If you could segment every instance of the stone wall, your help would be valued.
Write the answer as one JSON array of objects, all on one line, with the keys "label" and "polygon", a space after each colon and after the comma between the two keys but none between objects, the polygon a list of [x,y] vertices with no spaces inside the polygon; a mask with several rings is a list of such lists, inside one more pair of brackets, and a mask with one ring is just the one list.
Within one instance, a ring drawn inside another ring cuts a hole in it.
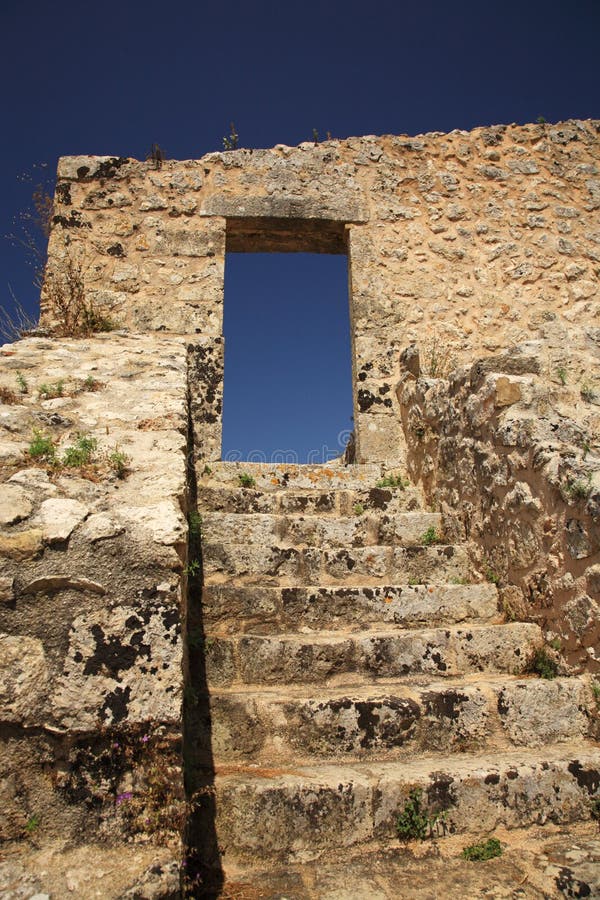
[{"label": "stone wall", "polygon": [[460,363],[534,337],[546,321],[564,321],[575,325],[594,324],[597,314],[600,232],[599,122],[571,121],[554,125],[498,126],[415,137],[365,137],[292,147],[212,153],[196,161],[140,162],[123,158],[71,157],[60,160],[48,275],[43,296],[43,322],[53,323],[52,294],[67,256],[80,264],[89,300],[119,326],[138,332],[155,330],[220,337],[222,332],[224,253],[266,249],[348,252],[355,416],[358,461],[389,460],[390,448],[403,442],[393,388],[398,352],[412,340],[435,342]]},{"label": "stone wall", "polygon": [[[1,838],[31,843],[42,823],[46,852],[62,852],[60,867],[38,854],[29,867],[46,865],[55,896],[105,887],[105,896],[139,896],[135,883],[159,878],[158,896],[177,896],[180,825],[189,816],[181,766],[183,683],[195,705],[195,681],[202,677],[203,644],[186,649],[180,633],[190,625],[202,637],[193,520],[196,472],[220,457],[224,345],[222,332],[224,253],[267,250],[347,253],[349,269],[357,462],[405,463],[441,511],[460,513],[462,533],[473,541],[479,574],[501,581],[506,612],[517,618],[536,618],[566,648],[571,662],[597,668],[600,561],[598,557],[598,278],[600,271],[599,122],[568,122],[557,125],[502,126],[418,137],[372,137],[207,155],[198,161],[141,162],[113,157],[69,157],[60,161],[39,333],[0,349],[0,646],[0,680],[4,699],[0,719]],[[205,725],[204,711],[186,721],[188,751]],[[416,378],[414,349],[398,367],[402,349],[419,343],[423,374]],[[107,334],[67,336],[106,328]],[[154,861],[160,871],[142,875]],[[199,838],[203,818],[192,823]],[[210,784],[202,795],[210,807]]]},{"label": "stone wall", "polygon": [[[53,884],[53,864],[46,860],[54,896],[91,896],[105,887],[107,897],[129,888],[149,865],[180,859],[180,833],[185,807],[181,768],[182,650],[186,558],[187,348],[182,339],[157,335],[110,335],[83,340],[28,338],[0,349],[0,464],[0,552],[2,559],[0,606],[0,691],[2,698],[0,729],[0,840],[27,840],[30,847],[43,834],[43,847],[66,852]],[[97,848],[95,862],[82,863],[81,850],[92,843]]]},{"label": "stone wall", "polygon": [[403,371],[397,389],[407,441],[409,474],[423,486],[429,501],[462,527],[457,537],[470,540],[480,577],[499,583],[505,613],[511,619],[538,621],[545,630],[547,639],[576,668],[600,672],[600,386],[598,382],[600,355],[600,328],[576,329],[551,323],[540,328],[540,337],[501,354],[485,357],[443,379],[433,379],[420,374],[418,352],[414,346],[403,354]]}]

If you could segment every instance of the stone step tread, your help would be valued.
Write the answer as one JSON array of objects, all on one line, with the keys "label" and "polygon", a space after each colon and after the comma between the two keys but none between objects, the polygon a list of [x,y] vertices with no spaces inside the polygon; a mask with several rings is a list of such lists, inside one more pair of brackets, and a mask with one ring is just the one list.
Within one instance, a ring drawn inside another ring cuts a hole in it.
[{"label": "stone step tread", "polygon": [[296,701],[304,702],[325,703],[348,697],[359,700],[371,700],[386,696],[417,697],[430,692],[455,692],[464,691],[472,693],[479,690],[489,698],[506,689],[527,691],[532,690],[550,691],[574,688],[576,692],[583,691],[593,695],[591,686],[594,676],[584,675],[560,675],[552,679],[545,679],[534,674],[516,675],[501,673],[471,673],[458,677],[441,680],[421,675],[379,681],[375,683],[346,683],[342,686],[321,686],[315,695],[315,685],[295,684],[286,684],[284,692],[282,685],[246,684],[211,689],[210,697],[250,698],[281,705]]},{"label": "stone step tread", "polygon": [[[518,766],[529,766],[542,770],[545,764],[561,764],[578,761],[582,768],[589,765],[600,768],[600,744],[596,741],[586,739],[551,745],[542,748],[512,748],[497,752],[453,754],[439,753],[405,762],[385,761],[358,762],[339,766],[326,762],[292,767],[279,771],[275,768],[239,764],[214,767],[217,784],[233,783],[276,784],[295,783],[301,785],[331,785],[337,787],[340,781],[359,783],[376,783],[384,780],[393,779],[411,786],[430,780],[435,780],[440,773],[451,775],[458,779],[511,769]],[[595,778],[590,779],[591,794],[595,795],[594,785],[600,775],[598,771]]]},{"label": "stone step tread", "polygon": [[466,545],[460,544],[404,547],[376,546],[361,548],[325,548],[313,547],[300,549],[235,542],[202,542],[205,583],[244,578],[248,584],[257,581],[264,584],[300,584],[329,584],[342,583],[348,586],[365,584],[366,579],[371,584],[400,583],[414,578],[420,583],[446,583],[453,578],[469,577],[471,568]]},{"label": "stone step tread", "polygon": [[213,691],[211,696],[212,752],[216,760],[239,759],[285,763],[314,758],[393,758],[427,754],[441,750],[462,752],[473,747],[524,745],[530,747],[582,738],[589,734],[595,703],[588,678],[565,677],[547,681],[536,677],[518,678],[504,675],[471,681],[454,679],[442,682],[421,679],[419,683],[389,682],[384,685],[352,685],[345,688],[313,688],[290,686],[268,690],[259,685]]},{"label": "stone step tread", "polygon": [[205,474],[200,471],[200,485],[215,485],[224,484],[232,486],[240,484],[239,475],[247,475],[254,479],[254,486],[262,490],[271,490],[283,487],[291,487],[298,489],[334,488],[339,487],[349,489],[372,487],[388,472],[405,474],[398,465],[393,468],[379,464],[341,465],[338,461],[327,464],[278,464],[223,461],[209,464],[210,471]]},{"label": "stone step tread", "polygon": [[218,512],[245,513],[262,513],[294,515],[311,514],[334,516],[355,516],[357,503],[367,512],[396,512],[422,509],[423,503],[420,493],[416,487],[408,486],[403,489],[395,489],[373,487],[350,490],[338,488],[316,490],[307,488],[274,487],[270,490],[260,490],[240,486],[216,485],[205,485],[201,483],[198,488],[198,504],[200,509]]},{"label": "stone step tread", "polygon": [[267,635],[247,634],[236,636],[207,635],[205,658],[208,684],[212,687],[239,681],[246,683],[323,683],[360,676],[366,679],[393,678],[416,674],[426,674],[448,678],[472,671],[521,673],[527,670],[532,654],[543,643],[540,627],[532,623],[510,623],[501,625],[450,626],[434,629],[369,631],[363,634],[341,634],[337,632],[320,632],[308,635],[297,633]]},{"label": "stone step tread", "polygon": [[441,543],[442,527],[442,516],[438,513],[418,511],[412,512],[365,514],[353,517],[328,517],[316,515],[289,516],[260,513],[233,513],[215,512],[204,513],[202,517],[202,534],[210,543],[235,541],[263,545],[273,543],[288,546],[308,545],[313,546],[358,547],[378,545],[426,545],[428,536],[431,543]]},{"label": "stone step tread", "polygon": [[523,748],[483,753],[441,754],[425,759],[335,765],[330,763],[309,766],[263,767],[244,765],[221,766],[216,769],[217,833],[225,855],[233,861],[269,859],[292,860],[339,854],[339,850],[397,837],[396,824],[412,789],[420,789],[427,814],[445,811],[445,828],[454,833],[475,832],[488,834],[498,827],[517,828],[546,822],[567,823],[591,819],[591,798],[597,793],[600,780],[600,746],[580,740],[532,750]]},{"label": "stone step tread", "polygon": [[232,633],[249,632],[254,628],[264,634],[279,630],[319,630],[325,627],[330,630],[345,629],[350,631],[393,624],[404,627],[464,622],[489,622],[499,618],[497,587],[488,582],[476,584],[407,585],[358,586],[354,587],[322,586],[291,587],[225,584],[205,586],[203,593],[204,627]]}]

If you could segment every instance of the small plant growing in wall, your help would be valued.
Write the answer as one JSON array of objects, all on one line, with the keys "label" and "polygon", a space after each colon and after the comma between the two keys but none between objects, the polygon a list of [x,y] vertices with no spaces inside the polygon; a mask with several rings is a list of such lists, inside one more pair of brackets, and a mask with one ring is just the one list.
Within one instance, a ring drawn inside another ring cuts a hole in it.
[{"label": "small plant growing in wall", "polygon": [[376,486],[378,488],[387,488],[403,490],[408,487],[410,482],[399,475],[388,474],[377,481]]},{"label": "small plant growing in wall", "polygon": [[503,849],[499,840],[495,838],[490,838],[484,841],[466,846],[462,851],[462,857],[467,860],[472,861],[485,861],[502,855]]},{"label": "small plant growing in wall", "polygon": [[361,516],[365,512],[365,508],[363,504],[361,503],[356,503],[355,505],[354,503],[353,511],[356,516]]},{"label": "small plant growing in wall", "polygon": [[558,664],[547,651],[545,648],[538,648],[533,655],[528,666],[528,671],[546,680],[553,680],[559,673],[559,668]]},{"label": "small plant growing in wall", "polygon": [[54,399],[63,396],[64,388],[64,379],[59,379],[55,384],[47,384],[45,383],[41,384],[38,390],[39,396],[41,400]]},{"label": "small plant growing in wall", "polygon": [[26,380],[23,374],[19,371],[17,371],[16,376],[16,380],[19,391],[23,394],[28,394],[28,385]]},{"label": "small plant growing in wall", "polygon": [[93,455],[97,448],[97,443],[96,439],[83,433],[79,433],[75,444],[66,448],[63,454],[62,463],[65,467],[74,468],[79,468],[88,465],[92,460]]},{"label": "small plant growing in wall", "polygon": [[402,810],[396,821],[396,829],[399,839],[406,842],[413,840],[425,840],[439,833],[440,827],[445,834],[446,826],[446,812],[430,814],[423,802],[423,793],[421,789],[416,788],[411,790]]},{"label": "small plant growing in wall", "polygon": [[117,447],[115,448],[107,454],[107,461],[110,468],[114,473],[118,479],[124,479],[130,470],[129,465],[131,461],[131,458]]},{"label": "small plant growing in wall", "polygon": [[224,150],[229,151],[238,149],[239,145],[239,136],[236,130],[233,121],[230,124],[230,131],[229,135],[223,138],[223,146]]},{"label": "small plant growing in wall", "polygon": [[56,447],[54,442],[49,436],[42,434],[38,429],[33,429],[33,436],[28,449],[28,453],[31,458],[37,461],[42,462],[54,463],[56,459]]},{"label": "small plant growing in wall", "polygon": [[63,337],[85,337],[97,332],[113,331],[115,324],[110,318],[98,312],[91,301],[87,297],[83,266],[76,260],[67,245],[64,258],[56,261],[47,270],[42,292],[42,296],[53,322],[51,330],[53,334]]},{"label": "small plant growing in wall", "polygon": [[434,526],[430,526],[423,534],[420,539],[420,543],[426,546],[430,546],[441,542],[441,538],[437,532],[436,528]]},{"label": "small plant growing in wall", "polygon": [[556,374],[561,384],[561,385],[565,386],[567,383],[567,372],[566,368],[561,366],[556,370]]},{"label": "small plant growing in wall", "polygon": [[248,488],[253,488],[256,484],[254,477],[247,473],[242,473],[238,476],[239,482],[241,487]]},{"label": "small plant growing in wall", "polygon": [[563,487],[563,492],[567,498],[576,500],[588,498],[592,490],[591,475],[588,475],[587,478],[568,478]]}]

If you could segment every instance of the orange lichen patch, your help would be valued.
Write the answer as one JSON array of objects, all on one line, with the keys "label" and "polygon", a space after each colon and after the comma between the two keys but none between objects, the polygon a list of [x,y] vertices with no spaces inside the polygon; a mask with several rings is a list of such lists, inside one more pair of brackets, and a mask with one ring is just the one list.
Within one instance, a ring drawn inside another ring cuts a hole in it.
[{"label": "orange lichen patch", "polygon": [[146,431],[151,430],[169,430],[175,425],[175,418],[171,414],[163,417],[148,418],[140,421],[137,425],[137,429]]},{"label": "orange lichen patch", "polygon": [[274,477],[273,476],[270,480],[271,484],[275,485],[279,485],[280,484],[280,480],[278,478]]},{"label": "orange lichen patch", "polygon": [[393,602],[393,598],[388,596],[387,595],[384,599],[385,604],[389,604]]},{"label": "orange lichen patch", "polygon": [[429,594],[434,592],[434,588],[430,586],[428,589]]},{"label": "orange lichen patch", "polygon": [[266,893],[252,884],[240,882],[226,882],[222,889],[220,896],[223,900],[261,900],[261,898],[266,898],[270,895],[270,891]]},{"label": "orange lichen patch", "polygon": [[215,766],[215,774],[221,776],[235,775],[240,774],[249,775],[259,778],[265,778],[269,779],[287,775],[296,776],[300,776],[302,773],[295,769],[285,768],[275,768],[246,765],[233,765]]}]

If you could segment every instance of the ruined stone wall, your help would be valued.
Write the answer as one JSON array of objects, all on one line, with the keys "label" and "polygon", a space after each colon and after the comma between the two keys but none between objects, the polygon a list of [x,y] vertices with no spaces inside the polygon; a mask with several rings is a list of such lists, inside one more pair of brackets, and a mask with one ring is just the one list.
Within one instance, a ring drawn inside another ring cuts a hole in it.
[{"label": "ruined stone wall", "polygon": [[[499,126],[415,137],[366,137],[292,147],[212,153],[196,161],[154,163],[115,158],[75,157],[60,160],[49,276],[68,252],[81,260],[88,296],[100,312],[133,331],[162,331],[220,337],[222,328],[224,253],[261,249],[347,251],[349,260],[355,414],[358,460],[389,460],[390,448],[403,442],[393,388],[399,350],[412,341],[437,341],[437,350],[461,363],[533,337],[544,322],[561,320],[578,326],[596,322],[600,263],[599,123],[572,121],[554,125]],[[51,276],[43,297],[44,322],[52,322]],[[217,434],[212,452],[219,457]]]},{"label": "ruined stone wall", "polygon": [[[187,348],[181,339],[156,335],[117,336],[112,334],[85,339],[28,338],[0,349],[0,553],[2,564],[0,592],[0,841],[22,841],[23,866],[40,839],[47,852],[45,886],[52,885],[52,896],[92,896],[105,889],[105,896],[120,896],[150,865],[178,862],[185,805],[181,768],[182,650],[186,562]],[[65,854],[57,874],[49,857],[60,850]],[[18,867],[0,883],[20,885]],[[44,865],[39,853],[30,871]]]},{"label": "ruined stone wall", "polygon": [[397,388],[408,445],[408,465],[411,476],[423,486],[430,503],[445,513],[449,523],[460,526],[457,537],[471,541],[479,576],[499,584],[504,612],[511,619],[539,621],[549,641],[578,670],[600,671],[600,421],[600,328],[575,329],[552,322],[542,327],[538,338],[503,353],[483,358],[443,379],[428,378],[420,372],[416,347],[404,353],[404,368]]},{"label": "ruined stone wall", "polygon": [[[493,568],[516,617],[536,616],[563,641],[575,663],[593,662],[598,633],[598,525],[595,504],[598,420],[596,415],[600,188],[598,122],[558,124],[498,127],[417,137],[373,137],[207,155],[198,161],[139,162],[122,158],[76,157],[61,159],[42,308],[42,332],[0,350],[0,556],[0,682],[4,699],[0,717],[1,838],[29,840],[43,821],[44,840],[70,858],[52,888],[56,895],[89,895],[106,873],[107,896],[136,896],[135,880],[157,861],[164,897],[177,895],[180,823],[185,816],[181,758],[183,672],[194,707],[194,677],[180,637],[194,599],[194,461],[199,471],[221,455],[224,253],[263,250],[334,252],[348,254],[357,462],[407,463],[433,503],[460,512],[464,533],[476,543],[480,573]],[[448,373],[451,358],[470,367],[449,381],[410,378],[398,365],[401,350],[418,342],[426,375]],[[533,339],[535,366],[498,373],[484,358]],[[78,296],[94,330],[111,327],[110,333],[66,338]],[[73,463],[82,439],[96,442],[89,462]],[[51,457],[31,452],[36,439],[49,442]],[[517,608],[511,584],[531,606]],[[582,481],[585,497],[569,486]],[[189,656],[202,657],[202,640]]]}]

